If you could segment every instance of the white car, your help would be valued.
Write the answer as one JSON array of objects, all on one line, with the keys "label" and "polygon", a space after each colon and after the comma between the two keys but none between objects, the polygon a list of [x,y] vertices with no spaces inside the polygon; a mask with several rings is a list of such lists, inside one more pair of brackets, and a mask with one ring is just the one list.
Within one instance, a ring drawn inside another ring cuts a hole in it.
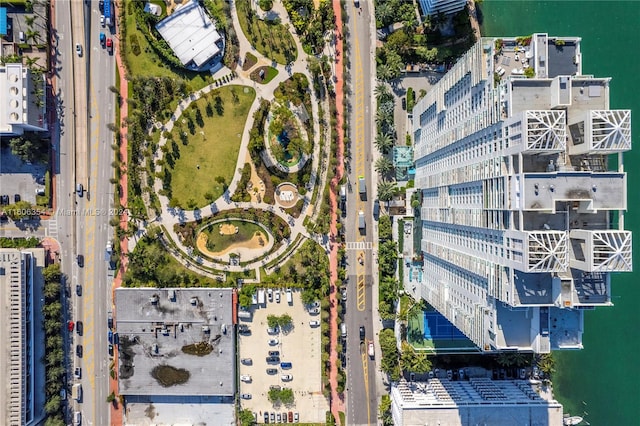
[{"label": "white car", "polygon": [[240,380],[247,383],[252,381],[252,379],[250,375],[241,375],[240,378]]},{"label": "white car", "polygon": [[273,328],[269,327],[267,330],[268,334],[273,334],[271,335],[278,334],[279,330],[278,326],[277,326]]},{"label": "white car", "polygon": [[284,381],[291,381],[293,378],[293,376],[289,374],[283,374],[285,375],[281,375],[281,380]]},{"label": "white car", "polygon": [[320,308],[318,307],[316,307],[309,310],[310,315],[311,314],[319,314],[320,312]]},{"label": "white car", "polygon": [[267,293],[269,302],[272,302],[273,300],[273,290],[271,289],[267,289]]},{"label": "white car", "polygon": [[81,44],[77,43],[76,42],[75,49],[78,56],[82,56],[82,48]]},{"label": "white car", "polygon": [[109,254],[113,253],[112,252],[112,242],[110,239],[107,243],[106,248],[106,252]]},{"label": "white car", "polygon": [[279,344],[279,340],[277,339],[270,339],[268,342],[268,343],[270,346],[274,346]]},{"label": "white car", "polygon": [[375,355],[374,348],[374,344],[371,340],[368,344],[368,354],[371,359],[373,359]]},{"label": "white car", "polygon": [[310,327],[316,327],[320,325],[320,321],[319,321],[313,320],[315,321],[310,321],[309,324]]},{"label": "white car", "polygon": [[277,303],[280,303],[281,301],[281,295],[279,290],[276,290],[275,293],[275,299]]},{"label": "white car", "polygon": [[100,23],[103,28],[105,25],[105,19],[104,15],[100,15]]},{"label": "white car", "polygon": [[250,394],[241,394],[241,398],[244,399],[252,399],[252,395]]}]

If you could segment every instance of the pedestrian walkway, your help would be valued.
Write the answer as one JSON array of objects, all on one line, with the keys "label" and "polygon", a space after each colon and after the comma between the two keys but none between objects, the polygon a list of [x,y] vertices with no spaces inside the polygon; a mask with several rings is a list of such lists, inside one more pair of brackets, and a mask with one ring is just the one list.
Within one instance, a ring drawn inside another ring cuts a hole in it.
[{"label": "pedestrian walkway", "polygon": [[46,221],[47,225],[47,229],[46,234],[49,237],[56,239],[58,238],[58,225],[57,216],[53,215],[50,219]]},{"label": "pedestrian walkway", "polygon": [[372,246],[373,246],[371,242],[359,241],[355,242],[346,242],[346,250],[369,250],[373,248]]}]

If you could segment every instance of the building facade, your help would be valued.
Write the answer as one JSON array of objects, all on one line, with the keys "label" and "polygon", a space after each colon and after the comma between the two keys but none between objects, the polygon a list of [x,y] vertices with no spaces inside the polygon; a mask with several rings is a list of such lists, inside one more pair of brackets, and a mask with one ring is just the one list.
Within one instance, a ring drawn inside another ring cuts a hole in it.
[{"label": "building facade", "polygon": [[466,0],[419,0],[420,7],[424,15],[435,15],[439,13],[450,14],[457,12],[463,9],[466,5]]},{"label": "building facade", "polygon": [[1,318],[0,337],[4,343],[4,347],[0,354],[0,379],[5,385],[0,393],[1,423],[7,425],[35,425],[44,419],[44,373],[40,359],[43,355],[42,348],[36,349],[44,344],[41,324],[36,324],[34,313],[39,307],[34,304],[34,293],[37,280],[38,269],[44,266],[44,249],[34,249],[22,251],[15,249],[0,249],[0,309]]},{"label": "building facade", "polygon": [[553,38],[541,33],[531,37],[508,39],[483,38],[468,51],[413,109],[414,158],[416,163],[415,187],[421,189],[423,279],[416,292],[444,315],[483,351],[518,350],[546,353],[553,349],[582,349],[583,310],[611,303],[610,273],[632,271],[631,233],[624,230],[627,180],[622,153],[631,149],[631,111],[609,109],[609,79],[581,74],[580,38]]},{"label": "building facade", "polygon": [[16,136],[21,135],[26,131],[47,131],[46,110],[46,82],[42,73],[34,74],[26,67],[18,63],[8,63],[0,66],[0,97],[3,101],[3,105],[0,109],[0,136]]}]

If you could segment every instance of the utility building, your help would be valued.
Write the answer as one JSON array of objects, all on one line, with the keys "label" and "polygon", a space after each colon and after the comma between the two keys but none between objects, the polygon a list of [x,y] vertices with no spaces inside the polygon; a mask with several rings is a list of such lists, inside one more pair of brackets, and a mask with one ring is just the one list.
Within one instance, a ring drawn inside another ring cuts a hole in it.
[{"label": "utility building", "polygon": [[631,149],[631,111],[609,108],[610,79],[581,74],[580,38],[554,38],[542,33],[529,37],[504,39],[481,38],[413,109],[414,157],[416,165],[415,185],[421,192],[423,276],[414,293],[425,299],[484,351],[519,350],[546,353],[553,349],[582,349],[583,310],[611,304],[610,273],[632,271],[632,233],[623,229],[627,203],[627,176],[624,170],[623,153]]}]

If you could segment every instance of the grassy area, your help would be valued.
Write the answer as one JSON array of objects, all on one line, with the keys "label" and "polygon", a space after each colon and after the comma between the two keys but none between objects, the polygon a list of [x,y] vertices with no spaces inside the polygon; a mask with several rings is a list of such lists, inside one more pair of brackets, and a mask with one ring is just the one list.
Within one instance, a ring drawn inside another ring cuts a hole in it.
[{"label": "grassy area", "polygon": [[257,63],[257,57],[251,53],[247,51],[242,67],[243,71],[247,71],[248,70]]},{"label": "grassy area", "polygon": [[[231,220],[220,223],[217,223],[203,230],[203,231],[207,236],[207,249],[218,252],[224,250],[234,244],[250,241],[256,233],[263,235],[263,239],[266,238],[264,230],[257,224],[250,222],[235,220]],[[237,227],[237,233],[229,234],[221,234],[224,225],[233,226]]]},{"label": "grassy area", "polygon": [[[176,79],[182,79],[189,82],[190,88],[194,91],[214,82],[209,73],[200,73],[192,72],[182,69],[175,69],[158,56],[141,31],[137,29],[132,1],[127,1],[124,9],[124,18],[126,39],[121,44],[124,48],[124,59],[129,73],[133,76],[167,76]],[[138,49],[133,49],[134,44],[140,47]]]},{"label": "grassy area", "polygon": [[[278,72],[276,68],[269,66],[263,66],[259,67],[251,73],[250,78],[255,81],[261,84],[267,84],[277,76]],[[263,69],[264,75],[261,79],[260,74]]]},{"label": "grassy area", "polygon": [[257,51],[267,58],[274,60],[279,63],[284,65],[295,60],[297,56],[297,49],[294,41],[289,31],[284,25],[258,19],[253,10],[251,9],[249,0],[237,0],[236,2],[238,17],[242,30],[251,44],[255,47]]},{"label": "grassy area", "polygon": [[210,92],[210,96],[201,98],[185,111],[177,122],[172,132],[172,141],[168,141],[169,152],[166,156],[166,168],[171,175],[172,200],[181,206],[190,208],[201,207],[221,196],[234,175],[243,131],[249,110],[255,97],[254,89],[242,86],[228,86]]}]

